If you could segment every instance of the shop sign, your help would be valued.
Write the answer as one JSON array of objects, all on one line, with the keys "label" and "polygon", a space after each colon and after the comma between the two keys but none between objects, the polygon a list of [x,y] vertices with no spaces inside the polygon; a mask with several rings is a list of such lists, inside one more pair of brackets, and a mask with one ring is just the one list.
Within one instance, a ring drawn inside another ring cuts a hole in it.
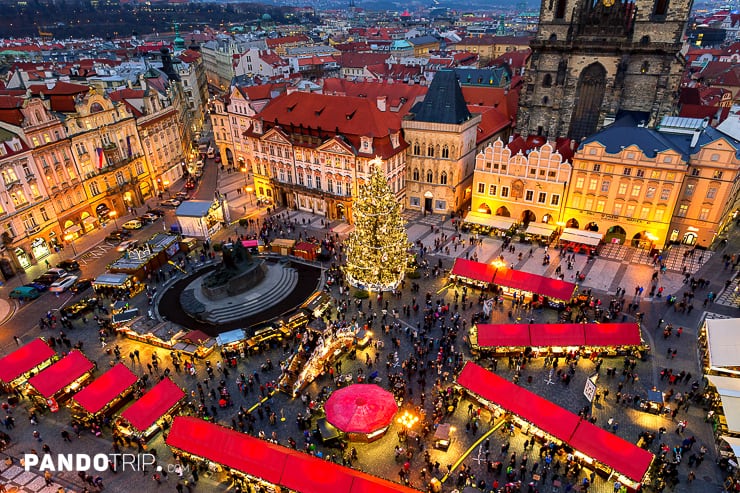
[{"label": "shop sign", "polygon": [[597,387],[596,385],[597,375],[594,375],[586,380],[584,391],[584,395],[589,402],[593,402]]},{"label": "shop sign", "polygon": [[59,406],[56,400],[52,397],[51,397],[47,399],[47,404],[51,412],[58,412],[59,408]]}]

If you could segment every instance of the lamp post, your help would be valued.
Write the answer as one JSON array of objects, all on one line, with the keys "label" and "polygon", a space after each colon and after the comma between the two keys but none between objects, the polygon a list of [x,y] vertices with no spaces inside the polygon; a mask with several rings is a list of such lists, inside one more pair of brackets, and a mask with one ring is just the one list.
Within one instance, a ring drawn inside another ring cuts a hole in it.
[{"label": "lamp post", "polygon": [[250,206],[253,204],[252,199],[252,197],[253,187],[249,186],[247,186],[245,190],[248,195],[249,199]]},{"label": "lamp post", "polygon": [[248,184],[248,169],[246,166],[242,166],[240,169],[240,171],[244,174],[245,186],[249,185]]},{"label": "lamp post", "polygon": [[113,219],[114,221],[115,228],[118,229],[117,221],[116,219],[117,213],[116,211],[112,211],[110,212],[109,213],[109,217]]},{"label": "lamp post", "polygon": [[164,186],[164,191],[167,192],[168,198],[170,198],[169,186],[170,182],[168,180],[164,180],[163,184]]}]

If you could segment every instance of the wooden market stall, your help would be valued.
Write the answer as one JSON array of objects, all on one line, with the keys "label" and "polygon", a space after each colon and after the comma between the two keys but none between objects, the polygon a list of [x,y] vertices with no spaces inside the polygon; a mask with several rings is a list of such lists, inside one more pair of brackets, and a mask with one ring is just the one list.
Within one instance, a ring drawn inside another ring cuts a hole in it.
[{"label": "wooden market stall", "polygon": [[654,458],[653,454],[622,438],[589,422],[545,399],[471,362],[467,362],[457,379],[457,384],[478,400],[482,401],[494,408],[501,414],[509,413],[514,421],[538,441],[542,442],[553,439],[559,443],[568,445],[574,449],[574,455],[583,460],[586,465],[605,477],[610,477],[614,472],[620,482],[634,491],[645,478]]},{"label": "wooden market stall", "polygon": [[293,248],[296,244],[296,240],[281,238],[276,238],[270,242],[270,251],[284,255],[288,255],[292,253]]},{"label": "wooden market stall", "polygon": [[5,392],[10,392],[24,383],[37,372],[51,365],[57,356],[55,351],[41,338],[37,338],[0,359],[0,383]]},{"label": "wooden market stall", "polygon": [[124,404],[131,395],[138,381],[138,377],[122,363],[118,363],[79,392],[73,396],[68,405],[71,409],[72,416],[84,422],[88,422],[100,416],[108,416],[114,413],[120,406]]},{"label": "wooden market stall", "polygon": [[459,280],[462,282],[475,285],[479,287],[486,288],[490,285],[494,277],[496,269],[494,265],[469,260],[462,258],[456,258],[449,276],[450,280]]},{"label": "wooden market stall", "polygon": [[174,419],[166,441],[175,454],[205,462],[209,469],[219,471],[226,469],[238,478],[273,491],[283,491],[282,487],[290,491],[340,493],[419,493],[419,491],[372,475],[275,444],[197,418],[180,416]]},{"label": "wooden market stall", "polygon": [[36,404],[58,410],[58,405],[68,398],[90,379],[95,368],[95,364],[91,361],[79,350],[73,350],[56,362],[28,380],[28,395]]},{"label": "wooden market stall", "polygon": [[116,432],[131,437],[135,437],[148,441],[162,428],[157,421],[162,420],[166,423],[170,422],[173,415],[180,406],[186,395],[184,391],[169,378],[165,377],[144,394],[121,414],[115,425]]},{"label": "wooden market stall", "polygon": [[293,254],[298,257],[311,261],[316,261],[321,251],[321,247],[319,244],[302,241],[303,242],[296,243],[293,249]]}]

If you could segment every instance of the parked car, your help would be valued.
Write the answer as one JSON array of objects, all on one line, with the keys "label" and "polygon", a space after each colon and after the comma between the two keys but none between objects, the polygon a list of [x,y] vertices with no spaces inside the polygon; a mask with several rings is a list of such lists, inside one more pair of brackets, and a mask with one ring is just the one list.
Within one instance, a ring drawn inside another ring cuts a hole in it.
[{"label": "parked car", "polygon": [[192,198],[191,194],[185,191],[176,192],[175,199],[182,201],[189,200]]},{"label": "parked car", "polygon": [[122,242],[117,246],[116,250],[120,252],[123,252],[127,250],[136,248],[138,245],[138,241],[136,240],[126,240]]},{"label": "parked car", "polygon": [[195,181],[191,179],[188,179],[185,184],[185,189],[187,190],[191,190],[195,188]]},{"label": "parked car", "polygon": [[42,283],[33,282],[25,284],[25,286],[29,287],[33,287],[37,289],[38,291],[42,292],[48,290],[49,287],[50,286]]},{"label": "parked car", "polygon": [[83,314],[90,311],[94,310],[97,304],[97,298],[84,298],[71,305],[66,306],[60,310],[61,314],[69,318],[78,318]]},{"label": "parked car", "polygon": [[52,268],[34,280],[36,282],[49,286],[58,280],[58,279],[67,274],[66,270],[59,268]]},{"label": "parked car", "polygon": [[21,286],[14,289],[9,293],[9,297],[11,298],[23,300],[30,300],[35,299],[39,297],[41,293],[35,287],[27,286]]},{"label": "parked car", "polygon": [[68,272],[72,272],[80,270],[79,264],[76,260],[66,259],[68,260],[63,260],[57,264],[57,267],[63,269]]},{"label": "parked car", "polygon": [[168,207],[175,208],[177,207],[182,203],[178,200],[174,199],[168,199],[161,202],[160,205],[164,207]]},{"label": "parked car", "polygon": [[165,211],[161,209],[148,209],[147,212],[149,214],[153,214],[159,216],[157,217],[161,217],[165,216]]},{"label": "parked car", "polygon": [[144,214],[140,217],[142,218],[149,223],[152,223],[158,220],[160,217],[159,215],[149,212],[148,212]]},{"label": "parked car", "polygon": [[141,229],[143,225],[142,222],[137,219],[133,219],[135,220],[130,220],[123,224],[121,228],[128,230],[134,230]]},{"label": "parked car", "polygon": [[70,291],[76,294],[80,293],[86,290],[92,286],[93,279],[89,278],[80,278],[70,287]]},{"label": "parked car", "polygon": [[72,275],[68,275],[61,278],[52,284],[49,288],[50,292],[63,292],[70,288],[80,277]]}]

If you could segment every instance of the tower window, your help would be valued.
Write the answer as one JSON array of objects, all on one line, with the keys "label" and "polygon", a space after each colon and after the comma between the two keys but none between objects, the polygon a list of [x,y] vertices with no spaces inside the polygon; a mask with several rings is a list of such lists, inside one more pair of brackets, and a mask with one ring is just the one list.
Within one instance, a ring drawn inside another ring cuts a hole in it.
[{"label": "tower window", "polygon": [[667,13],[669,0],[657,0],[655,4],[654,15],[657,16],[665,16]]},{"label": "tower window", "polygon": [[556,8],[555,17],[557,19],[564,19],[566,7],[566,0],[557,0],[557,4]]},{"label": "tower window", "polygon": [[543,79],[542,86],[547,88],[552,86],[552,78],[551,74],[545,74],[544,78]]}]

